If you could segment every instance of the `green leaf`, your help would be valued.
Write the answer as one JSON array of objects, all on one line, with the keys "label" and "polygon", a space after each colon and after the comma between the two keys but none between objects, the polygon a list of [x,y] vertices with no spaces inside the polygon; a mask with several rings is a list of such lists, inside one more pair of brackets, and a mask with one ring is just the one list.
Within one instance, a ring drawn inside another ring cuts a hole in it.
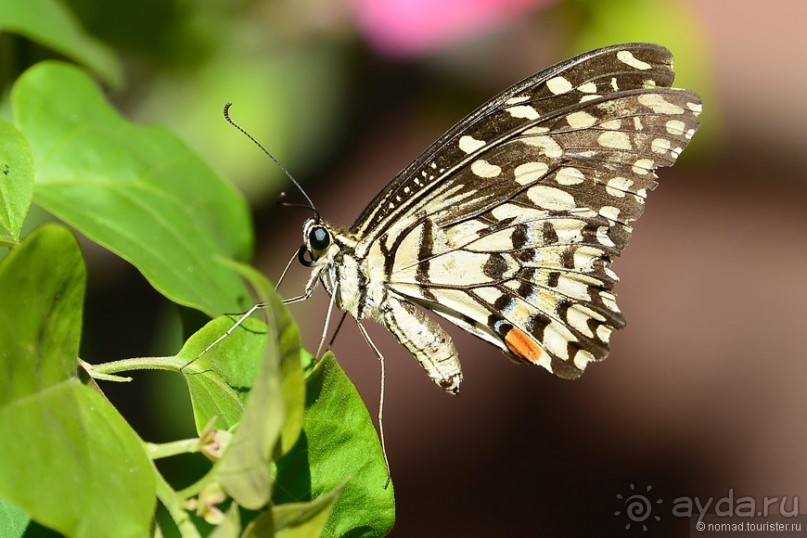
[{"label": "green leaf", "polygon": [[215,427],[219,429],[229,429],[241,420],[247,393],[254,382],[263,357],[267,342],[266,325],[255,319],[247,319],[228,336],[222,339],[201,356],[204,350],[233,327],[235,319],[223,316],[211,321],[190,337],[177,355],[180,364],[188,365],[182,371],[189,388],[197,431],[201,434],[202,430],[212,417],[219,417]]},{"label": "green leaf", "polygon": [[254,289],[264,305],[269,305],[279,339],[281,356],[280,361],[280,375],[286,413],[279,449],[279,455],[287,453],[295,443],[301,431],[305,406],[305,381],[301,358],[302,351],[300,340],[299,330],[271,284],[260,272],[245,264],[232,262],[231,265]]},{"label": "green leaf", "polygon": [[241,534],[241,524],[239,508],[236,503],[232,503],[226,514],[225,520],[221,524],[217,525],[209,535],[208,538],[238,538]]},{"label": "green leaf", "polygon": [[152,466],[137,435],[99,392],[78,382],[76,370],[85,282],[85,269],[77,243],[69,231],[58,225],[47,225],[35,231],[7,256],[0,265],[0,376],[0,428],[6,441],[0,461],[0,496],[26,512],[36,521],[70,536],[144,535],[149,530],[155,503],[155,490]]},{"label": "green leaf", "polygon": [[64,7],[63,3],[55,0],[3,0],[0,4],[0,31],[10,31],[26,37],[58,52],[83,64],[94,71],[114,87],[120,87],[122,79],[122,71],[111,49],[85,32],[73,15]]},{"label": "green leaf", "polygon": [[252,236],[248,208],[242,196],[172,134],[163,128],[131,124],[117,114],[103,98],[97,86],[78,68],[55,62],[43,62],[28,70],[15,84],[12,94],[16,123],[31,145],[36,169],[35,202],[97,242],[135,265],[156,289],[174,302],[201,310],[212,317],[221,313],[244,311],[252,302],[240,278],[221,262],[230,258],[245,259],[251,250]]},{"label": "green leaf", "polygon": [[[266,505],[271,497],[271,470],[272,454],[279,438],[285,417],[284,403],[278,371],[279,351],[276,334],[268,334],[265,354],[260,370],[247,400],[243,415],[223,456],[216,464],[214,471],[217,475],[218,481],[227,493],[240,505],[248,509],[256,510]],[[274,326],[270,321],[269,328]]]},{"label": "green leaf", "polygon": [[71,537],[126,536],[145,536],[149,531],[155,505],[155,488],[152,467],[138,437],[103,396],[75,379],[70,379],[0,408],[0,426],[7,441],[0,464],[0,495],[26,511],[38,522]]},{"label": "green leaf", "polygon": [[21,228],[30,206],[33,195],[33,161],[28,143],[18,130],[8,123],[0,121],[0,247],[4,244],[13,244],[18,241]]},{"label": "green leaf", "polygon": [[4,499],[0,499],[0,535],[4,538],[22,538],[31,521],[30,516],[24,511],[15,505]]},{"label": "green leaf", "polygon": [[281,387],[285,404],[286,415],[280,441],[279,455],[285,454],[292,449],[302,431],[305,408],[305,381],[301,358],[303,351],[301,347],[299,331],[288,311],[273,292],[269,297],[269,302],[276,325],[281,355],[280,364]]},{"label": "green leaf", "polygon": [[388,476],[379,441],[370,416],[355,388],[338,365],[332,354],[328,353],[312,370],[307,381],[306,410],[302,434],[291,451],[277,462],[277,475],[273,500],[276,505],[289,502],[307,501],[321,497],[344,483],[344,486],[326,526],[324,536],[376,537],[388,533],[394,524],[394,497],[392,484],[385,488]]},{"label": "green leaf", "polygon": [[25,397],[75,376],[81,329],[82,311],[86,272],[76,240],[68,230],[58,225],[45,225],[31,234],[0,263],[0,351],[0,405]]},{"label": "green leaf", "polygon": [[271,511],[262,514],[253,520],[245,531],[243,538],[258,538],[272,535],[276,538],[305,538],[322,535],[326,524],[342,488],[337,489],[310,502],[304,503],[290,503],[273,507]]}]

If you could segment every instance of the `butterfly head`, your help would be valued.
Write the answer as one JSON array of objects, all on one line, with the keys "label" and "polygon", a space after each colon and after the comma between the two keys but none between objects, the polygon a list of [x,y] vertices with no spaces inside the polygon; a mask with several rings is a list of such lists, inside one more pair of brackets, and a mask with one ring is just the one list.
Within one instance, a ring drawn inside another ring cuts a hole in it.
[{"label": "butterfly head", "polygon": [[306,220],[303,226],[303,244],[300,248],[298,258],[303,265],[310,267],[316,264],[317,260],[327,255],[329,250],[333,244],[333,233],[331,229],[321,221],[318,216],[311,217]]}]

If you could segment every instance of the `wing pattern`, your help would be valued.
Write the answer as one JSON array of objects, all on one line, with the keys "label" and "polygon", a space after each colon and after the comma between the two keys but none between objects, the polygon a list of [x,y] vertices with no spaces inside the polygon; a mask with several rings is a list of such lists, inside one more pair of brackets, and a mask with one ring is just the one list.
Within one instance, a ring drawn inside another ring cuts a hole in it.
[{"label": "wing pattern", "polygon": [[654,45],[632,44],[602,49],[574,58],[518,83],[464,119],[430,147],[379,194],[352,227],[358,256],[385,256],[386,285],[389,292],[436,313],[503,350],[515,360],[539,364],[562,377],[577,378],[589,362],[603,359],[608,354],[610,333],[626,325],[612,292],[617,277],[608,266],[630,240],[631,223],[641,215],[647,193],[656,187],[655,168],[672,165],[699,126],[700,98],[691,92],[670,88],[673,79],[672,58],[668,50]]}]

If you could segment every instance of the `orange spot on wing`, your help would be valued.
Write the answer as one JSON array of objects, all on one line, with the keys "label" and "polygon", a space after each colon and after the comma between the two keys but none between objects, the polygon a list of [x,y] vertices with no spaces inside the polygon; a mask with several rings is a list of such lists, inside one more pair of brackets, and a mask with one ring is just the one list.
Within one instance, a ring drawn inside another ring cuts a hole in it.
[{"label": "orange spot on wing", "polygon": [[542,349],[524,332],[517,328],[513,327],[505,336],[505,342],[508,348],[517,356],[533,363],[537,363],[542,354]]}]

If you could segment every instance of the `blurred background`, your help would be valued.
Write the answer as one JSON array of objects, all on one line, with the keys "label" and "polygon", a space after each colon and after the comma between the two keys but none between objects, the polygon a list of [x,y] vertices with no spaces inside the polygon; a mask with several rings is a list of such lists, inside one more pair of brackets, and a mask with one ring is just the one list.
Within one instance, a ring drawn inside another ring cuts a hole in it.
[{"label": "blurred background", "polygon": [[[512,83],[576,53],[617,42],[650,41],[666,45],[676,55],[676,84],[703,95],[703,126],[675,168],[664,169],[629,246],[614,267],[622,279],[616,290],[629,327],[613,336],[611,356],[575,382],[561,381],[542,370],[514,366],[492,347],[449,326],[462,358],[465,379],[459,396],[447,396],[426,377],[414,359],[379,327],[370,332],[387,358],[385,428],[399,515],[392,536],[688,536],[690,521],[672,514],[677,499],[776,498],[807,505],[807,343],[804,307],[807,302],[807,118],[806,3],[800,1],[618,0],[253,0],[234,1],[146,0],[134,3],[70,0],[63,2],[87,32],[110,47],[125,66],[121,83],[108,86],[110,100],[130,119],[170,126],[242,190],[255,212],[257,267],[274,280],[299,244],[306,211],[275,206],[280,190],[299,198],[276,167],[220,117],[223,102],[233,101],[232,115],[294,173],[329,222],[349,226],[375,194],[433,140],[478,105]],[[105,251],[84,244],[90,266],[83,357],[91,362],[176,352],[178,314],[134,269]],[[114,394],[115,402],[147,441],[169,441],[181,430],[192,436],[189,407],[179,379],[146,373]],[[337,356],[374,415],[379,391],[379,365],[351,321],[346,322],[334,347]],[[3,109],[7,108],[9,84],[27,66],[54,53],[19,36],[1,32]],[[328,302],[321,289],[312,301],[291,307],[308,349],[316,349]],[[308,272],[296,265],[280,291],[287,296],[299,294]],[[640,493],[652,506],[648,519],[628,516],[627,498]]]}]

